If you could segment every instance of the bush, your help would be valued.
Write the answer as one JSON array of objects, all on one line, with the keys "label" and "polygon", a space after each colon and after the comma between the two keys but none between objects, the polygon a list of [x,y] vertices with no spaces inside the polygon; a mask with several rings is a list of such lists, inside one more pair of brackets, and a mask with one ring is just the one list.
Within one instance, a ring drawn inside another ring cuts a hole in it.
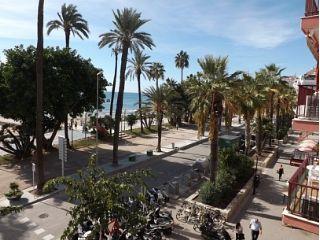
[{"label": "bush", "polygon": [[130,114],[126,116],[126,119],[125,119],[130,127],[130,131],[132,132],[132,126],[137,122],[137,118],[136,115],[132,114]]},{"label": "bush", "polygon": [[20,199],[20,197],[21,197],[23,193],[22,192],[19,188],[19,185],[17,183],[13,182],[11,182],[10,185],[10,190],[7,194],[6,192],[5,195],[8,199]]},{"label": "bush", "polygon": [[200,201],[206,204],[211,204],[213,203],[214,195],[214,190],[215,190],[213,182],[207,181],[205,182],[204,182],[200,188],[199,193]]},{"label": "bush", "polygon": [[221,169],[218,173],[216,180],[215,185],[213,200],[216,203],[222,203],[232,195],[232,193],[234,190],[235,176],[231,174],[231,173],[224,169]]}]

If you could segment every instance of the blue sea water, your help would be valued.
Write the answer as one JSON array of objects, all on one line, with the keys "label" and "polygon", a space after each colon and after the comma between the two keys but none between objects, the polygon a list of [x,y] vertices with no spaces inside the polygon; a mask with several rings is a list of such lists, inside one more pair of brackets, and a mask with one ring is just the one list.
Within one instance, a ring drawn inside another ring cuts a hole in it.
[{"label": "blue sea water", "polygon": [[[133,112],[138,109],[138,93],[124,92],[123,103],[123,112],[125,111],[128,113]],[[102,111],[102,112],[107,113],[109,113],[110,109],[111,99],[111,92],[107,92],[106,94],[105,103],[103,104],[104,108]],[[118,94],[116,91],[114,98],[113,109],[113,113],[115,112],[116,108]],[[145,99],[145,98],[142,93],[142,101],[146,100]]]}]

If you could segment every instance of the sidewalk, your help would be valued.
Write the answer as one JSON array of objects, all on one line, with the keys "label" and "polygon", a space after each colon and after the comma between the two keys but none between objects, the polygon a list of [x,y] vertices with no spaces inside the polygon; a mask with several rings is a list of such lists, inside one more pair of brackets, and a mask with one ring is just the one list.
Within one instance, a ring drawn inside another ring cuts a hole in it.
[{"label": "sidewalk", "polygon": [[[287,192],[288,187],[287,182],[297,168],[297,167],[289,165],[289,158],[295,147],[295,144],[280,144],[280,157],[275,164],[269,168],[263,168],[261,179],[261,183],[258,188],[255,196],[249,201],[247,206],[241,211],[233,222],[235,223],[241,221],[244,231],[246,239],[251,239],[251,233],[249,227],[250,220],[253,218],[257,218],[261,221],[263,229],[263,233],[259,238],[259,240],[268,240],[272,239],[277,240],[314,240],[318,239],[318,236],[299,229],[295,229],[282,225],[281,218],[282,220],[282,212],[285,206],[283,202],[283,194]],[[277,169],[281,166],[279,165],[282,164],[284,169],[283,181],[278,181]],[[233,232],[234,238],[236,234]]]}]

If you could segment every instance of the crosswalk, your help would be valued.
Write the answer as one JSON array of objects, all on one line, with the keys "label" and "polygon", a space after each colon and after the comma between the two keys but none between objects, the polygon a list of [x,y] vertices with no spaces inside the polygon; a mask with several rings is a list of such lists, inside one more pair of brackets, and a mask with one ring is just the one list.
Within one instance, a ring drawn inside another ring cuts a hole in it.
[{"label": "crosswalk", "polygon": [[19,223],[24,225],[38,237],[36,239],[47,240],[60,239],[58,238],[57,238],[53,235],[47,232],[44,228],[40,227],[37,223],[33,222],[27,217],[19,217],[17,220]]}]

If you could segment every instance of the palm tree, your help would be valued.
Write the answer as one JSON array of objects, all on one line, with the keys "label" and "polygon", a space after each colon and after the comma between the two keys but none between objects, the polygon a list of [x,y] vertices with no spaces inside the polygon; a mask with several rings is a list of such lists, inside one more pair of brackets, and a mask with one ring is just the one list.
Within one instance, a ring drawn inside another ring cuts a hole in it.
[{"label": "palm tree", "polygon": [[113,22],[116,28],[108,32],[100,35],[101,39],[100,43],[104,43],[110,47],[115,46],[121,47],[122,51],[120,73],[120,80],[117,103],[115,118],[115,125],[113,143],[113,164],[116,165],[118,164],[118,152],[119,130],[119,126],[121,118],[123,103],[123,96],[125,84],[126,64],[127,66],[128,53],[129,49],[135,49],[148,47],[150,49],[155,46],[151,37],[149,33],[143,32],[138,32],[139,28],[150,20],[141,19],[141,13],[139,13],[135,10],[131,8],[124,8],[121,12],[119,9],[113,13],[115,19]]},{"label": "palm tree", "polygon": [[166,95],[164,85],[161,85],[161,86],[157,88],[151,87],[147,89],[143,92],[144,95],[147,99],[147,103],[152,106],[152,108],[156,113],[157,121],[157,125],[158,141],[156,150],[157,152],[161,152],[161,145],[162,127],[162,123],[163,117],[166,107]]},{"label": "palm tree", "polygon": [[239,82],[238,86],[238,90],[235,96],[235,102],[237,103],[238,107],[238,108],[243,116],[245,123],[245,154],[248,155],[250,150],[251,130],[251,122],[255,114],[256,109],[258,105],[257,99],[255,95],[254,94],[256,85],[254,79],[250,76],[246,74],[243,74],[243,79]]},{"label": "palm tree", "polygon": [[[76,35],[82,39],[85,37],[88,38],[89,30],[87,22],[78,11],[75,5],[69,4],[70,5],[63,4],[61,7],[61,13],[57,13],[59,19],[55,20],[52,20],[47,23],[47,33],[48,35],[54,30],[62,29],[65,34],[65,48],[69,49],[70,38],[70,34]],[[64,126],[65,136],[67,143],[68,148],[71,148],[68,133],[68,113],[64,120]]]},{"label": "palm tree", "polygon": [[89,30],[87,21],[86,21],[78,11],[76,6],[72,4],[67,5],[64,3],[61,7],[61,12],[57,14],[59,19],[55,20],[52,20],[47,23],[47,33],[48,35],[54,30],[62,29],[64,31],[65,35],[65,47],[69,49],[70,35],[72,33],[74,37],[76,35],[82,39],[85,38],[83,37],[88,38],[89,36]]},{"label": "palm tree", "polygon": [[155,62],[150,65],[148,74],[150,78],[156,81],[156,88],[159,88],[158,81],[160,79],[164,79],[164,74],[165,72],[163,64],[162,64],[158,62]]},{"label": "palm tree", "polygon": [[[117,74],[118,59],[118,55],[121,50],[122,49],[118,47],[114,47],[112,50],[113,53],[115,57],[115,65],[114,76],[113,80],[111,98],[110,107],[110,111],[109,113],[112,118],[113,109],[114,97],[116,84]],[[99,47],[101,48],[105,45],[101,44],[100,43],[102,42],[99,42]]]},{"label": "palm tree", "polygon": [[43,124],[42,126],[43,118],[43,20],[44,4],[44,0],[39,0],[38,9],[37,32],[38,37],[37,44],[36,68],[37,86],[37,97],[36,120],[36,154],[37,164],[36,162],[37,170],[37,192],[41,193],[45,181],[44,174],[44,167],[43,163],[44,159],[43,152]]},{"label": "palm tree", "polygon": [[231,75],[228,75],[227,70],[227,57],[221,57],[215,58],[210,55],[198,60],[198,62],[202,70],[203,74],[203,82],[205,91],[201,94],[208,96],[203,100],[210,102],[210,119],[209,128],[210,150],[210,181],[214,182],[216,178],[218,162],[218,137],[219,127],[218,121],[222,114],[223,108],[222,104],[223,100],[223,95],[227,88],[230,80],[235,78],[240,72],[236,72]]},{"label": "palm tree", "polygon": [[127,76],[129,76],[133,79],[135,75],[136,76],[138,85],[139,105],[139,109],[140,121],[141,134],[143,131],[143,124],[141,108],[142,101],[141,94],[141,85],[140,81],[141,75],[143,75],[145,79],[148,72],[148,67],[150,63],[146,61],[151,57],[143,53],[140,49],[136,49],[134,52],[134,57],[128,61],[131,65],[128,67]]},{"label": "palm tree", "polygon": [[176,56],[175,59],[175,63],[176,67],[181,69],[181,83],[183,80],[183,72],[184,68],[188,68],[189,66],[189,54],[188,56],[187,52],[181,50]]}]

